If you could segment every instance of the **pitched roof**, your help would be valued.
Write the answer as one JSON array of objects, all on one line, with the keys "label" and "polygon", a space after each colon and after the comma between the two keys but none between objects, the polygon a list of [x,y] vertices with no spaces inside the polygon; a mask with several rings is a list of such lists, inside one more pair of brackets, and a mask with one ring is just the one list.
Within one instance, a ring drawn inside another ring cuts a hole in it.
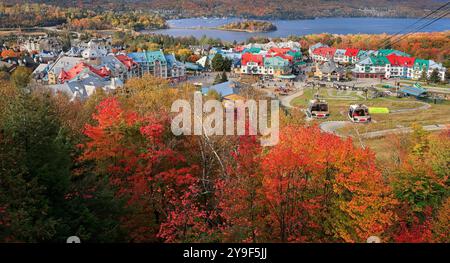
[{"label": "pitched roof", "polygon": [[429,67],[429,60],[417,59],[415,59],[414,66],[415,68],[419,68],[421,69],[425,68],[427,71]]},{"label": "pitched roof", "polygon": [[260,53],[262,49],[258,47],[252,47],[244,49],[242,53]]},{"label": "pitched roof", "polygon": [[419,96],[425,94],[427,91],[425,89],[417,87],[411,86],[404,86],[400,88],[400,91],[407,94],[414,96]]},{"label": "pitched roof", "polygon": [[429,69],[442,69],[444,68],[442,64],[440,63],[436,63],[435,61],[431,60],[429,60]]},{"label": "pitched roof", "polygon": [[282,58],[284,57],[279,56],[275,56],[273,57],[267,57],[264,59],[264,63],[265,67],[284,67],[289,65],[289,60]]},{"label": "pitched roof", "polygon": [[134,61],[138,63],[142,63],[147,62],[147,60],[144,52],[131,52],[133,53],[129,53],[128,56],[129,57],[134,60]]},{"label": "pitched roof", "polygon": [[369,57],[371,61],[374,66],[385,66],[386,64],[390,64],[390,61],[384,56],[371,56]]},{"label": "pitched roof", "polygon": [[79,63],[83,61],[84,61],[84,59],[80,57],[60,56],[59,56],[56,61],[52,64],[50,66],[48,71],[50,72],[51,71],[55,74],[59,74],[62,70],[66,70],[66,71],[72,68]]},{"label": "pitched roof", "polygon": [[153,63],[157,60],[164,64],[166,61],[165,57],[162,51],[160,50],[156,50],[158,51],[153,51],[135,52],[129,53],[128,56],[136,62],[139,63],[143,63],[147,62],[149,63]]},{"label": "pitched roof", "polygon": [[302,53],[301,51],[291,50],[286,53],[286,54],[291,56],[295,58],[300,58],[302,57]]},{"label": "pitched roof", "polygon": [[323,57],[333,57],[336,51],[336,48],[328,47],[319,47],[313,51],[313,54],[322,56]]},{"label": "pitched roof", "polygon": [[356,57],[358,55],[359,51],[359,49],[352,48],[348,48],[347,50],[346,48],[345,56],[354,57]]},{"label": "pitched roof", "polygon": [[386,56],[392,66],[393,66],[412,67],[414,64],[415,58],[400,56],[399,56],[395,54],[391,54],[391,55]]},{"label": "pitched roof", "polygon": [[61,83],[63,83],[74,78],[78,75],[84,71],[88,71],[92,72],[101,77],[104,78],[110,75],[110,71],[105,67],[103,67],[99,69],[97,69],[83,62],[81,62],[68,71],[61,70],[61,71],[58,78],[59,79]]},{"label": "pitched roof", "polygon": [[11,49],[5,49],[1,52],[1,56],[3,59],[8,58],[14,58],[19,56],[20,55],[13,50]]},{"label": "pitched roof", "polygon": [[332,61],[328,61],[323,64],[319,66],[319,70],[323,73],[333,73],[331,72],[343,73],[344,71],[344,69],[339,67]]},{"label": "pitched roof", "polygon": [[206,94],[209,90],[214,90],[223,97],[233,94],[235,94],[237,93],[236,89],[232,86],[234,86],[234,84],[232,81],[228,81],[226,82],[220,83],[212,86],[208,88],[202,89],[202,93]]},{"label": "pitched roof", "polygon": [[310,50],[313,51],[318,48],[323,47],[327,47],[329,46],[322,44],[324,43],[318,42],[320,43],[317,43],[309,47]]},{"label": "pitched roof", "polygon": [[146,51],[145,54],[148,62],[152,62],[151,63],[157,60],[161,62],[165,63],[166,61],[165,57],[162,51],[160,50],[156,51]]},{"label": "pitched roof", "polygon": [[268,52],[271,53],[285,54],[292,49],[288,48],[283,48],[273,47],[271,48],[270,48]]},{"label": "pitched roof", "polygon": [[398,50],[392,49],[382,49],[378,50],[378,55],[387,56],[393,54],[394,54],[401,56],[410,57],[410,55],[404,52]]},{"label": "pitched roof", "polygon": [[125,55],[121,54],[115,56],[119,61],[129,69],[130,69],[135,65],[137,64],[133,59]]},{"label": "pitched roof", "polygon": [[263,63],[263,56],[261,55],[255,55],[251,53],[246,53],[242,55],[242,65],[246,65],[247,63],[252,62],[256,63],[261,66]]}]

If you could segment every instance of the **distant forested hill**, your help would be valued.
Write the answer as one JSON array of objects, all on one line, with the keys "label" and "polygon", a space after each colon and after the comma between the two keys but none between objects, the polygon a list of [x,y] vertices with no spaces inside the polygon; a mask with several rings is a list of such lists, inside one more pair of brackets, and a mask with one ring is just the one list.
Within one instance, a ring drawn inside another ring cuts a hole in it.
[{"label": "distant forested hill", "polygon": [[247,17],[270,18],[284,18],[288,19],[297,18],[326,17],[347,16],[345,17],[359,16],[382,17],[416,17],[421,16],[427,11],[435,9],[443,3],[435,0],[343,0],[339,1],[333,0],[88,0],[4,0],[0,2],[10,3],[43,3],[68,7],[81,7],[93,9],[112,9],[117,11],[131,9],[142,9],[146,11],[153,10],[163,14],[168,17],[191,16],[232,16]]}]

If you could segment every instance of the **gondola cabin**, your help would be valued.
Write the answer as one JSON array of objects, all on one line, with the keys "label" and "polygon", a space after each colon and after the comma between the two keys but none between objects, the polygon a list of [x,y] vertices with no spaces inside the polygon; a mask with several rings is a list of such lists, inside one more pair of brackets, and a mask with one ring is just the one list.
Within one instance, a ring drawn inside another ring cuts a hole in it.
[{"label": "gondola cabin", "polygon": [[351,121],[355,123],[367,123],[371,121],[371,116],[370,116],[368,107],[364,105],[358,104],[354,104],[356,105],[350,105],[348,113],[348,116]]},{"label": "gondola cabin", "polygon": [[328,104],[326,101],[317,98],[312,100],[311,100],[306,111],[307,116],[310,118],[323,119],[329,117]]}]

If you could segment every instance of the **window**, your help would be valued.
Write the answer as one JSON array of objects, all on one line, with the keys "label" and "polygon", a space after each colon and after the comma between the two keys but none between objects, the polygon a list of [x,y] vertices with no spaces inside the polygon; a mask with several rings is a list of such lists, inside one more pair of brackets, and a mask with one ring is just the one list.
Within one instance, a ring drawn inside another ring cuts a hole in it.
[{"label": "window", "polygon": [[313,106],[312,104],[311,111],[328,111],[328,105],[326,104],[314,104]]}]

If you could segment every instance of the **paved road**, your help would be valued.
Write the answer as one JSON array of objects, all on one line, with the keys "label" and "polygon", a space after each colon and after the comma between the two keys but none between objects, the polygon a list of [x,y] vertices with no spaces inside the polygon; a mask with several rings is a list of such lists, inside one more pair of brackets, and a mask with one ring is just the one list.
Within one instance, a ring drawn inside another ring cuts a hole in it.
[{"label": "paved road", "polygon": [[327,122],[322,122],[319,126],[320,129],[325,132],[329,133],[334,134],[340,137],[346,137],[342,135],[337,133],[337,130],[347,125],[351,124],[351,122],[349,121],[325,121]]},{"label": "paved road", "polygon": [[302,86],[299,90],[292,94],[287,96],[280,96],[280,101],[283,106],[287,108],[298,108],[296,107],[291,105],[291,101],[296,98],[302,95],[303,95],[303,90]]}]

